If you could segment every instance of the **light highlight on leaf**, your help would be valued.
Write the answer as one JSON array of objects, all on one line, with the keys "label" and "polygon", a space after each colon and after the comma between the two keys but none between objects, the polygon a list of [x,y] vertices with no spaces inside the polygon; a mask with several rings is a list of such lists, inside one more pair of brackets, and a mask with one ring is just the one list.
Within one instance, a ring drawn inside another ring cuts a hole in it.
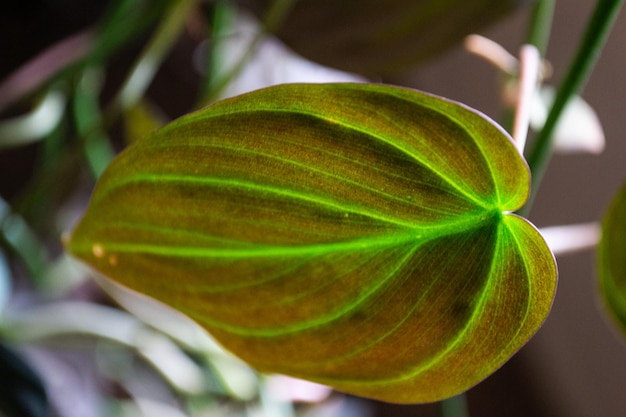
[{"label": "light highlight on leaf", "polygon": [[347,392],[393,402],[428,402],[455,395],[494,372],[533,335],[548,313],[556,285],[556,267],[551,253],[535,228],[512,212],[523,205],[529,192],[529,170],[506,134],[483,116],[459,104],[412,90],[376,85],[347,84],[280,85],[223,101],[182,118],[131,146],[114,161],[99,182],[86,215],[73,233],[67,247],[73,254],[120,283],[172,305],[197,321],[228,349],[261,371],[281,373],[329,385]]}]

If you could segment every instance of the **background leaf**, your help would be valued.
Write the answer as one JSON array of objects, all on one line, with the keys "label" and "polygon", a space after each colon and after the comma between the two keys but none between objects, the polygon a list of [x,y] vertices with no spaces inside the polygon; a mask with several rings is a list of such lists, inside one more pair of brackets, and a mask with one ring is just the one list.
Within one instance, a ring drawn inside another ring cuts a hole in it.
[{"label": "background leaf", "polygon": [[[514,9],[520,1],[514,0],[495,1],[490,0],[390,0],[383,2],[376,0],[337,1],[333,0],[299,0],[294,4],[277,31],[276,35],[295,51],[310,60],[328,66],[369,76],[388,74],[414,65],[442,52],[466,36],[491,23]],[[241,4],[261,18],[266,15],[274,2],[270,0],[238,0]]]},{"label": "background leaf", "polygon": [[0,344],[0,374],[4,383],[0,385],[0,410],[3,414],[12,417],[44,417],[48,415],[48,402],[46,393],[42,382],[34,370],[16,354],[2,344]]},{"label": "background leaf", "polygon": [[103,174],[85,216],[73,233],[67,247],[73,254],[120,283],[170,304],[199,322],[228,349],[261,371],[282,373],[327,384],[348,392],[394,402],[426,402],[448,397],[469,388],[495,370],[529,339],[549,312],[556,283],[556,267],[551,253],[532,224],[510,213],[524,204],[529,188],[529,170],[506,134],[483,116],[459,104],[407,89],[357,84],[280,85],[223,101],[174,122],[124,151]]},{"label": "background leaf", "polygon": [[602,235],[599,247],[599,268],[601,291],[609,311],[622,331],[626,332],[626,214],[626,185],[619,191],[606,213],[602,225]]}]

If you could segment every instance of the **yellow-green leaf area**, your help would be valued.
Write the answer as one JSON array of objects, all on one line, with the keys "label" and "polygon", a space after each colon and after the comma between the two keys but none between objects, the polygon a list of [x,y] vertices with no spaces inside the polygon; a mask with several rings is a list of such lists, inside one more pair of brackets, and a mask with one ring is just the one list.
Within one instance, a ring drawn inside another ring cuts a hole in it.
[{"label": "yellow-green leaf area", "polygon": [[598,251],[599,267],[601,290],[606,306],[620,329],[626,333],[626,184],[619,191],[608,208],[602,223],[602,235]]},{"label": "yellow-green leaf area", "polygon": [[529,192],[529,170],[507,134],[485,116],[460,104],[417,91],[381,85],[345,84],[290,85],[269,88],[226,100],[179,119],[131,146],[115,159],[99,181],[86,214],[70,237],[69,251],[111,279],[167,303],[194,318],[227,348],[260,371],[282,373],[324,383],[346,392],[393,402],[429,402],[452,396],[471,387],[497,369],[533,335],[549,312],[556,283],[556,267],[551,253],[533,225],[511,213],[523,205]]}]

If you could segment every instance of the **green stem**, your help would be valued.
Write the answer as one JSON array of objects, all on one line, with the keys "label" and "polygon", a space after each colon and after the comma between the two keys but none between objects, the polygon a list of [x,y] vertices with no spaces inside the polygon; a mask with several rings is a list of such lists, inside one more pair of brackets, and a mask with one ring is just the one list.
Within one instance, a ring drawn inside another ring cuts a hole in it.
[{"label": "green stem", "polygon": [[[264,16],[262,23],[262,27],[252,40],[248,48],[236,64],[231,68],[227,70],[226,74],[220,74],[218,70],[222,53],[219,46],[214,46],[214,50],[211,54],[211,72],[207,75],[211,78],[206,82],[208,87],[199,103],[199,107],[210,104],[216,100],[227,86],[238,76],[252,57],[253,57],[261,43],[267,35],[275,32],[280,26],[295,3],[295,0],[273,0]],[[213,39],[217,44],[225,34],[225,24],[232,20],[233,11],[227,9],[233,7],[226,1],[216,3],[216,5],[219,21],[213,32]]]},{"label": "green stem", "polygon": [[[91,103],[80,104],[78,110],[81,114],[79,131],[85,142],[85,153],[94,178],[98,178],[112,159],[115,153],[106,135],[106,128],[112,125],[119,115],[133,106],[142,98],[153,79],[158,69],[184,28],[185,20],[197,3],[193,0],[171,0],[159,24],[150,40],[139,56],[113,100],[109,103],[104,112],[100,112],[98,101],[98,93],[91,96]],[[80,109],[80,106],[90,110],[90,113]]]},{"label": "green stem", "polygon": [[531,195],[525,207],[521,210],[522,214],[527,215],[547,166],[552,153],[553,136],[557,123],[569,100],[583,88],[598,58],[624,0],[599,0],[581,41],[577,52],[559,88],[553,105],[549,113],[544,127],[538,134],[533,146],[528,153],[527,160],[533,176]]},{"label": "green stem", "polygon": [[30,274],[37,284],[41,284],[41,280],[47,265],[48,259],[48,254],[43,244],[38,237],[22,217],[15,213],[7,202],[0,198],[0,244],[6,245],[10,249],[20,258]]},{"label": "green stem", "polygon": [[94,178],[98,178],[112,159],[115,153],[104,128],[99,98],[103,81],[103,75],[100,69],[92,68],[86,68],[77,83],[74,95],[73,108],[76,130],[79,136],[82,140],[83,148],[87,163]]},{"label": "green stem", "polygon": [[212,10],[210,33],[211,45],[209,49],[206,75],[204,79],[199,101],[205,104],[210,101],[211,97],[219,90],[221,90],[220,84],[223,83],[220,71],[221,67],[221,60],[225,52],[222,47],[222,39],[228,35],[234,25],[236,13],[235,9],[229,0],[217,0],[214,4]]},{"label": "green stem", "polygon": [[545,57],[550,36],[556,0],[540,0],[536,3],[531,16],[530,29],[528,34],[527,43],[536,47],[539,51],[542,57]]},{"label": "green stem", "polygon": [[196,5],[196,0],[172,0],[165,11],[162,19],[148,43],[136,61],[112,103],[107,110],[107,117],[111,119],[110,113],[116,113],[124,111],[135,105],[144,95],[160,66],[178,39],[184,28],[186,20]]},{"label": "green stem", "polygon": [[445,400],[441,401],[441,417],[469,417],[470,415],[468,409],[466,395],[462,393],[456,396],[449,398]]},{"label": "green stem", "polygon": [[271,6],[264,17],[263,22],[263,28],[265,33],[275,33],[279,28],[282,24],[296,2],[295,0],[274,0]]}]

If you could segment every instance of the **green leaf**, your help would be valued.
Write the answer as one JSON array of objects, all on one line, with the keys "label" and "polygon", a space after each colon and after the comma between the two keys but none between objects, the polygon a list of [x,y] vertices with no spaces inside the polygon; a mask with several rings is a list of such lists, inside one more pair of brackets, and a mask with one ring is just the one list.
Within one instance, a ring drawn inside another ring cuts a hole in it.
[{"label": "green leaf", "polygon": [[68,241],[68,251],[118,282],[167,303],[194,318],[227,348],[260,371],[282,373],[323,383],[350,393],[395,402],[429,402],[464,391],[496,370],[533,335],[548,314],[557,281],[554,258],[534,226],[511,212],[523,205],[529,190],[529,169],[503,130],[465,106],[412,90],[376,85],[350,84],[290,85],[273,87],[226,100],[178,120],[128,148],[108,168],[98,184],[88,210]]},{"label": "green leaf", "polygon": [[[275,34],[297,53],[320,64],[370,76],[384,75],[406,69],[445,51],[468,35],[492,23],[513,10],[521,3],[517,0],[397,0],[300,0],[295,2],[290,11],[278,27]],[[276,2],[291,2],[283,0],[237,0],[242,5],[263,20]]]},{"label": "green leaf", "polygon": [[148,135],[165,124],[166,117],[151,103],[145,99],[142,99],[133,106],[128,109],[123,115],[124,119],[124,130],[125,138],[127,143],[132,143],[141,138]]},{"label": "green leaf", "polygon": [[601,291],[607,308],[622,331],[626,333],[626,185],[624,185],[611,203],[602,223],[602,235],[598,249],[599,272]]}]

